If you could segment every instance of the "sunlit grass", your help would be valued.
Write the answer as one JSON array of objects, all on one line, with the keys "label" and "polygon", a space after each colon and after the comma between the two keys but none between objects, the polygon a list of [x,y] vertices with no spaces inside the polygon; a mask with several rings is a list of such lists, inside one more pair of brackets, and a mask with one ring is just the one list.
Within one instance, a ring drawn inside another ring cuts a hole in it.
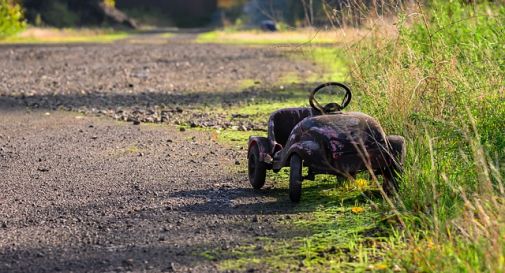
[{"label": "sunlit grass", "polygon": [[110,29],[66,29],[44,28],[29,28],[26,30],[16,35],[0,39],[0,43],[29,44],[58,43],[109,43],[129,37],[129,33]]},{"label": "sunlit grass", "polygon": [[335,44],[339,42],[334,31],[327,31],[303,30],[304,29],[296,31],[264,32],[255,30],[247,31],[227,31],[225,30],[202,33],[197,37],[196,42],[201,43],[239,44],[252,45],[264,45],[287,44]]},{"label": "sunlit grass", "polygon": [[[394,265],[382,262],[386,252],[377,247],[390,244],[381,235],[388,227],[385,217],[374,203],[375,197],[367,197],[367,192],[359,191],[352,182],[338,183],[332,176],[321,176],[314,182],[308,181],[304,182],[302,202],[294,207],[297,218],[282,221],[279,225],[285,229],[282,237],[258,237],[255,244],[245,244],[227,251],[206,251],[201,255],[210,259],[220,260],[220,270],[227,270],[231,269],[246,270],[250,268],[263,269],[274,271],[301,271],[305,272],[362,271],[369,269],[392,269]],[[287,179],[289,171],[285,169],[278,174],[269,174],[268,179],[278,189],[284,190],[287,196]]]},{"label": "sunlit grass", "polygon": [[312,73],[309,78],[303,80],[307,82],[323,82],[336,81],[345,82],[349,80],[349,74],[347,61],[349,60],[345,55],[344,48],[336,47],[309,46],[311,47],[303,47],[287,55],[296,60],[309,60],[319,65],[322,70],[320,73]]}]

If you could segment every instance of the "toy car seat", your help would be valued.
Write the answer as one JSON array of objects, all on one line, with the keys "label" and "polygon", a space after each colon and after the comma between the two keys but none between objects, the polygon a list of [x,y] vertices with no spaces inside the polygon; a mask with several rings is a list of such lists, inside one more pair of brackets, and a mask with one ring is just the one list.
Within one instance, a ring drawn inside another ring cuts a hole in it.
[{"label": "toy car seat", "polygon": [[268,128],[268,137],[270,141],[273,141],[274,153],[281,149],[286,143],[292,130],[299,122],[308,117],[313,115],[312,109],[308,108],[288,108],[279,110],[271,114],[269,121]]}]

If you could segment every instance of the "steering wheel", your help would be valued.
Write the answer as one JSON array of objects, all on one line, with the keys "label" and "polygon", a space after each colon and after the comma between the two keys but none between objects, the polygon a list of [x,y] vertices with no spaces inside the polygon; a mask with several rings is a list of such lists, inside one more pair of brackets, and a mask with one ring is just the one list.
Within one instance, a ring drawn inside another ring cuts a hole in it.
[{"label": "steering wheel", "polygon": [[[320,85],[314,89],[311,93],[309,98],[309,102],[312,108],[318,111],[322,114],[329,114],[338,112],[344,109],[350,102],[352,98],[352,94],[350,88],[342,83],[334,82],[329,82]],[[322,89],[329,86],[335,86],[344,89],[346,93],[343,100],[341,104],[339,104],[334,102],[326,104],[324,107],[315,99],[315,94]]]}]

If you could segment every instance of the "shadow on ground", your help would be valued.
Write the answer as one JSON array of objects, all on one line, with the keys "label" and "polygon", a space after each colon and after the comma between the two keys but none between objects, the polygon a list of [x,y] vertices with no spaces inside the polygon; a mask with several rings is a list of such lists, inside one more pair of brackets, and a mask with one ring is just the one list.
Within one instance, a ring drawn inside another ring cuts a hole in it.
[{"label": "shadow on ground", "polygon": [[141,108],[148,108],[156,106],[165,107],[163,106],[198,107],[229,106],[238,105],[246,103],[263,103],[280,101],[284,101],[290,99],[307,99],[311,88],[318,83],[311,83],[309,84],[294,84],[283,87],[283,90],[271,91],[274,89],[256,88],[247,88],[241,91],[205,92],[143,92],[131,94],[126,91],[122,92],[97,92],[82,94],[40,94],[28,96],[23,94],[12,96],[0,96],[0,107],[12,106],[17,107],[21,106],[53,110],[63,109],[66,110],[79,110],[80,108],[97,109],[112,109],[124,107]]}]

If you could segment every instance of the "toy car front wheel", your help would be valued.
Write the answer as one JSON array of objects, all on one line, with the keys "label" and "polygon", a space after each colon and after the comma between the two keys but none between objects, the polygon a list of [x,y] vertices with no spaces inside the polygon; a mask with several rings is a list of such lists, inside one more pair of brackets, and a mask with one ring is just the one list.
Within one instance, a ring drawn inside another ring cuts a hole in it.
[{"label": "toy car front wheel", "polygon": [[289,192],[290,198],[292,202],[299,202],[301,197],[302,185],[303,178],[302,175],[302,160],[299,155],[295,154],[293,154],[290,159],[290,175]]},{"label": "toy car front wheel", "polygon": [[260,161],[258,145],[253,145],[249,151],[248,158],[248,167],[249,179],[251,186],[255,189],[260,189],[264,186],[266,177],[266,172],[267,168],[265,163]]}]

